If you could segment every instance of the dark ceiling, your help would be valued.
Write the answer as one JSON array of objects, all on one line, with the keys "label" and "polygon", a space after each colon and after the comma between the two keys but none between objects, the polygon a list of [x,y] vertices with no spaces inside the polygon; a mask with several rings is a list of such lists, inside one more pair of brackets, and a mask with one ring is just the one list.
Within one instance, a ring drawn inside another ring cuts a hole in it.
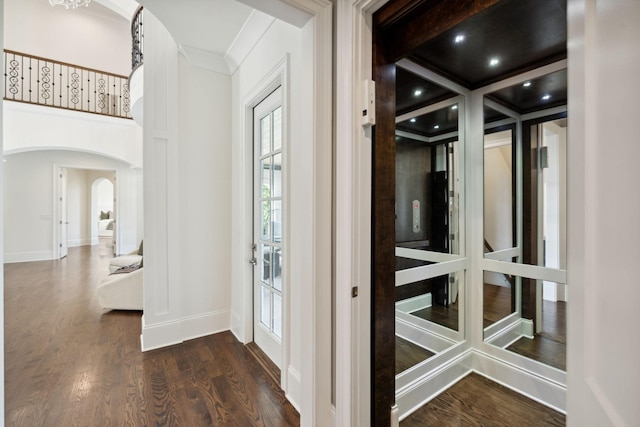
[{"label": "dark ceiling", "polygon": [[[493,6],[477,14],[420,46],[408,55],[409,59],[472,90],[565,58],[567,54],[566,0],[502,0]],[[531,85],[526,87],[519,85],[504,89],[491,94],[490,98],[521,114],[555,106],[566,105],[567,95],[567,70],[554,73],[531,81]],[[454,94],[405,70],[397,68],[396,81],[396,106],[398,115],[450,97]],[[439,124],[439,130],[448,129],[457,124],[457,119],[448,124],[437,119],[424,117],[425,127],[419,127],[417,123],[398,124],[398,128],[411,129],[423,135],[432,136],[434,130],[427,127]],[[414,96],[417,88],[424,88],[420,97]],[[494,65],[489,64],[494,57],[500,62]]]},{"label": "dark ceiling", "polygon": [[452,132],[457,131],[458,127],[458,114],[457,105],[440,109],[433,112],[416,117],[413,119],[404,121],[396,124],[396,129],[429,137],[433,137]]}]

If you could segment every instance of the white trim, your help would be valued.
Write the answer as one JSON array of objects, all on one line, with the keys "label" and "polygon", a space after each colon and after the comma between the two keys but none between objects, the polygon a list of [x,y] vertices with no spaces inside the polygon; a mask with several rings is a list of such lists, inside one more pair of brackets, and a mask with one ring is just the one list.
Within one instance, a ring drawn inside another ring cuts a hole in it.
[{"label": "white trim", "polygon": [[510,248],[487,253],[484,254],[484,258],[487,259],[501,261],[516,257],[520,257],[522,254],[521,247],[513,247],[515,248]]},{"label": "white trim", "polygon": [[234,40],[225,53],[224,58],[230,74],[234,73],[274,22],[275,18],[271,16],[254,9],[250,14],[239,33],[236,36]]},{"label": "white trim", "polygon": [[458,104],[464,102],[464,96],[455,96],[446,100],[420,108],[398,116],[396,116],[395,122],[398,123],[417,117],[449,107],[453,105]]},{"label": "white trim", "polygon": [[231,73],[226,61],[221,55],[194,47],[186,45],[178,45],[179,53],[183,55],[189,63],[192,66],[218,73],[226,75],[230,75]]},{"label": "white trim", "polygon": [[424,321],[419,323],[421,319],[406,313],[396,311],[396,335],[406,340],[437,354],[446,350],[456,344],[458,340],[450,337],[453,335],[451,330],[431,322]]},{"label": "white trim", "polygon": [[300,412],[300,404],[295,397],[297,396],[301,396],[301,390],[302,386],[300,373],[290,365],[287,368],[288,387],[288,391],[285,391],[285,395],[287,399],[298,412]]},{"label": "white trim", "polygon": [[56,257],[53,252],[49,251],[34,251],[32,252],[14,252],[12,253],[8,252],[4,253],[4,263],[17,263],[24,262],[56,260]]},{"label": "white trim", "polygon": [[437,263],[442,262],[454,261],[458,260],[462,260],[465,258],[463,256],[445,253],[421,250],[409,248],[401,247],[395,247],[395,255],[398,257],[408,258],[411,259]]},{"label": "white trim", "polygon": [[395,64],[402,68],[428,80],[438,85],[464,96],[469,96],[470,92],[467,88],[448,79],[432,71],[427,69],[408,59],[402,59]]},{"label": "white trim", "polygon": [[430,307],[432,304],[432,296],[430,292],[426,294],[420,295],[402,300],[396,302],[395,305],[396,310],[407,314],[415,311]]},{"label": "white trim", "polygon": [[207,313],[200,314],[184,318],[181,321],[181,338],[183,341],[197,338],[225,331],[229,330],[230,322],[231,310],[227,309],[228,310],[219,310]]},{"label": "white trim", "polygon": [[404,270],[396,271],[395,276],[395,285],[396,287],[435,277],[453,273],[464,270],[466,269],[468,264],[467,259],[458,259],[460,260],[447,261],[429,265],[416,267]]},{"label": "white trim", "polygon": [[548,281],[562,284],[566,284],[566,270],[516,263],[500,261],[485,258],[481,261],[483,270],[489,271],[531,279]]},{"label": "white trim", "polygon": [[141,334],[141,349],[143,352],[165,347],[183,342],[181,327],[182,321],[178,320],[156,323],[147,327],[145,320],[145,314],[142,317],[142,330],[145,332]]}]

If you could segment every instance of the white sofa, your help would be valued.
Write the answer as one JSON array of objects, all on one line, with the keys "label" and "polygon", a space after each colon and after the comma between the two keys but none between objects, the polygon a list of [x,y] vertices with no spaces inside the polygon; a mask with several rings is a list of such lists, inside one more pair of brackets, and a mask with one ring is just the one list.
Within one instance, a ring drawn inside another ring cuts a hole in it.
[{"label": "white sofa", "polygon": [[129,310],[143,310],[143,267],[128,273],[116,274],[112,274],[103,279],[97,289],[98,300],[102,308],[106,309]]},{"label": "white sofa", "polygon": [[143,257],[140,255],[138,255],[138,249],[137,249],[127,254],[119,256],[114,258],[110,260],[109,265],[109,272],[112,273],[120,268],[132,265],[133,264],[139,264],[142,260]]}]

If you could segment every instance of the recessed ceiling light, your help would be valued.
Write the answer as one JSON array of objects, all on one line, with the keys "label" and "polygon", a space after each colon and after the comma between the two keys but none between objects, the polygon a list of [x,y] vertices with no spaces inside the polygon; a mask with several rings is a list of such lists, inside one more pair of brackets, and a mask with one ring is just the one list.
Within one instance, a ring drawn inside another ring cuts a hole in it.
[{"label": "recessed ceiling light", "polygon": [[453,110],[457,110],[458,108],[457,104],[455,105],[454,105],[450,108]]},{"label": "recessed ceiling light", "polygon": [[441,127],[438,125],[434,125],[433,129],[434,127],[434,129],[438,129]]},{"label": "recessed ceiling light", "polygon": [[417,96],[415,97],[422,95],[422,93],[423,93],[421,89],[416,89],[414,92],[414,96]]},{"label": "recessed ceiling light", "polygon": [[500,62],[500,59],[496,57],[489,59],[489,65],[493,67],[497,66]]},{"label": "recessed ceiling light", "polygon": [[528,82],[523,83],[523,87],[530,87],[532,83],[530,81],[526,81]]},{"label": "recessed ceiling light", "polygon": [[465,39],[465,35],[461,34],[457,34],[454,39],[454,43],[458,44],[464,41]]},{"label": "recessed ceiling light", "polygon": [[552,96],[548,94],[544,94],[546,95],[542,96],[542,100],[546,100],[545,101],[550,99],[551,97]]},{"label": "recessed ceiling light", "polygon": [[416,118],[411,118],[410,121],[411,123],[415,123],[416,122]]}]

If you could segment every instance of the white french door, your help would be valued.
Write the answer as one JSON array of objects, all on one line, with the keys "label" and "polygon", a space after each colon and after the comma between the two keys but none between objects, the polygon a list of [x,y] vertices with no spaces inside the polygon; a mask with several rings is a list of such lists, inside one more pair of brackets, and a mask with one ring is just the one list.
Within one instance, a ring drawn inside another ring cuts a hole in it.
[{"label": "white french door", "polygon": [[254,298],[254,341],[277,366],[281,368],[282,350],[282,342],[283,270],[283,173],[282,89],[278,88],[254,108],[254,237]]}]

